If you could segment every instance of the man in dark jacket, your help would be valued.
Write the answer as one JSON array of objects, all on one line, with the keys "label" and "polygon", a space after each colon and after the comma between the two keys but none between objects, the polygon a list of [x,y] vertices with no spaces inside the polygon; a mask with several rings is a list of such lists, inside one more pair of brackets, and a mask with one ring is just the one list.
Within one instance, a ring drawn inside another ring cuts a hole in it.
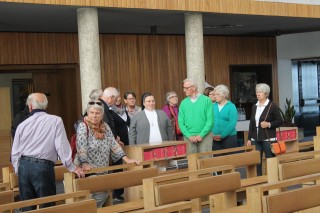
[{"label": "man in dark jacket", "polygon": [[18,113],[15,117],[13,123],[11,127],[11,131],[12,139],[14,139],[15,133],[18,126],[18,125],[28,118],[30,114],[28,106],[24,106],[26,107]]}]

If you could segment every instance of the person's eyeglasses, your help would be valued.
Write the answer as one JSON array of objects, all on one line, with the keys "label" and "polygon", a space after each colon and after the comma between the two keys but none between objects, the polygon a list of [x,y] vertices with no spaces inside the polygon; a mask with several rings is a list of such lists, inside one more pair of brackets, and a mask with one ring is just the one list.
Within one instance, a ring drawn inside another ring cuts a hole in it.
[{"label": "person's eyeglasses", "polygon": [[102,103],[100,102],[96,102],[92,101],[87,104],[92,105],[96,104],[102,106]]},{"label": "person's eyeglasses", "polygon": [[169,99],[174,98],[178,98],[178,96],[176,95],[171,96]]},{"label": "person's eyeglasses", "polygon": [[137,98],[132,97],[134,98],[129,98],[125,99],[130,101],[132,100],[135,100]]},{"label": "person's eyeglasses", "polygon": [[183,87],[184,92],[185,91],[194,86],[194,85],[187,87]]}]

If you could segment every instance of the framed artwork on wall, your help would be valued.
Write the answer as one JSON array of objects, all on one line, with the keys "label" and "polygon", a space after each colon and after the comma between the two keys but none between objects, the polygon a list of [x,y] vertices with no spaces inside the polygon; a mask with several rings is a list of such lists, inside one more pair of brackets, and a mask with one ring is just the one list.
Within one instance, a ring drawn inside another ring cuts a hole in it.
[{"label": "framed artwork on wall", "polygon": [[230,65],[230,94],[231,92],[230,98],[233,103],[238,107],[240,106],[244,108],[246,112],[246,119],[250,118],[251,110],[252,105],[256,103],[257,101],[255,92],[255,88],[256,84],[261,83],[265,83],[269,85],[271,89],[269,99],[272,100],[272,90],[273,86],[272,77],[272,64],[260,65],[254,64],[256,65]]}]

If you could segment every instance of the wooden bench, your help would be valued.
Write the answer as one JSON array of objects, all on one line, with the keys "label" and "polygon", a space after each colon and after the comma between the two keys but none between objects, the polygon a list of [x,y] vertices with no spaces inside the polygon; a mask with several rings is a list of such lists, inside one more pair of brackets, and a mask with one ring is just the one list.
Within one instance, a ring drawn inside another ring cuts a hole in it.
[{"label": "wooden bench", "polygon": [[304,142],[299,142],[298,147],[299,145],[299,152],[313,151],[314,149],[314,141],[308,141]]},{"label": "wooden bench", "polygon": [[[315,206],[320,206],[319,191],[320,193],[319,186],[320,178],[320,174],[307,175],[306,176],[298,177],[280,181],[273,183],[262,184],[257,186],[250,187],[246,189],[247,193],[247,204],[245,205],[231,208],[220,211],[217,212],[222,213],[271,213],[294,212],[302,210],[310,208],[317,207],[309,211],[306,212],[311,213],[315,213],[320,212],[320,208]],[[306,183],[309,187],[304,187]]]},{"label": "wooden bench", "polygon": [[[0,205],[0,212],[3,212],[12,211],[15,209],[19,209],[25,207],[32,206],[36,206],[38,209],[41,204],[53,202],[63,201],[64,204],[67,199],[69,203],[79,202],[80,201],[89,200],[90,198],[90,192],[88,191],[78,191],[80,192],[69,193],[50,196],[34,199],[16,202]],[[94,204],[96,208],[96,204],[94,200],[92,200]]]},{"label": "wooden bench", "polygon": [[[234,168],[231,166],[221,166],[223,167],[218,167],[180,173],[150,178],[143,180],[144,206],[144,212],[170,212],[186,210],[190,210],[193,212],[201,212],[201,203],[200,198],[206,196],[218,195],[220,199],[216,199],[214,204],[215,210],[219,209],[228,208],[236,206],[236,190],[240,188],[240,175],[238,172],[234,172]],[[224,174],[214,176],[213,174],[221,170]]]},{"label": "wooden bench", "polygon": [[[3,174],[3,182],[5,183],[9,183],[10,185],[10,190],[14,190],[16,196],[19,192],[19,186],[18,177],[14,172],[12,165],[8,166],[10,167],[6,167],[2,168]],[[67,168],[62,165],[58,166],[56,166],[54,167],[55,171],[55,176],[56,182],[63,181],[64,179],[64,173],[66,173],[68,172]]]},{"label": "wooden bench", "polygon": [[270,183],[297,177],[311,174],[320,173],[320,151],[313,151],[311,152],[294,153],[283,156],[280,156],[272,158],[267,159],[268,171],[268,182]]},{"label": "wooden bench", "polygon": [[[69,192],[81,190],[88,190],[92,193],[97,192],[111,191],[116,189],[142,185],[143,179],[158,176],[158,169],[148,162],[142,162],[140,167],[133,164],[126,164],[101,168],[93,169],[87,173],[109,172],[115,170],[121,169],[136,168],[136,169],[115,173],[93,176],[86,178],[76,179],[74,174],[70,173],[66,173],[64,178],[66,192]],[[98,209],[98,212],[127,212],[133,210],[139,209],[143,209],[144,205],[142,198],[143,196],[142,194],[140,199],[131,201],[125,200],[127,202],[116,205],[112,205],[112,202],[108,203],[110,206]],[[108,196],[112,199],[112,193]],[[147,168],[142,168],[145,166]]]},{"label": "wooden bench", "polygon": [[[216,151],[200,153],[192,154],[188,155],[188,161],[189,169],[201,169],[220,166],[225,165],[232,165],[235,169],[240,168],[245,168],[246,172],[246,178],[241,179],[241,187],[238,191],[238,199],[241,200],[245,198],[245,191],[247,187],[253,186],[258,184],[267,183],[267,176],[257,176],[257,172],[256,167],[260,162],[260,155],[259,151],[256,151],[254,146],[245,146],[247,147],[242,147],[227,149]],[[212,156],[217,154],[229,154],[217,157],[203,158],[202,157]]]},{"label": "wooden bench", "polygon": [[73,203],[69,203],[52,207],[44,208],[36,210],[30,211],[27,212],[34,213],[55,213],[59,212],[76,213],[96,213],[97,211],[96,203],[95,200],[91,199],[90,200],[78,201],[80,202]]},{"label": "wooden bench", "polygon": [[[318,182],[320,181],[320,174],[318,173],[316,174],[308,175],[304,176],[276,182],[272,183],[264,184],[259,186],[253,187],[247,189],[247,212],[251,213],[256,212],[274,213],[289,212],[293,212],[314,207],[320,205],[319,185],[314,185],[306,187],[301,188],[302,185]],[[319,207],[312,212],[319,212],[320,208]],[[292,189],[293,187],[297,188],[298,185],[300,187],[297,189]],[[277,202],[276,199],[281,199]]]}]

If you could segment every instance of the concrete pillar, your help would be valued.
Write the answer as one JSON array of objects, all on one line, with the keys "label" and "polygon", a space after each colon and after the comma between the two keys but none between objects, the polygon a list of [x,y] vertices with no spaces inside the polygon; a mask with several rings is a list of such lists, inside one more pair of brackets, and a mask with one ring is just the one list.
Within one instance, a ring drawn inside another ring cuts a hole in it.
[{"label": "concrete pillar", "polygon": [[198,90],[201,94],[204,89],[205,78],[204,61],[203,36],[203,32],[202,13],[185,13],[185,32],[186,52],[187,74],[187,78],[194,78],[198,83]]},{"label": "concrete pillar", "polygon": [[81,95],[82,99],[82,110],[84,111],[89,100],[89,95],[92,90],[101,88],[101,71],[100,58],[99,35],[98,16],[98,12],[96,8],[81,8],[77,10],[78,32],[79,47],[80,67]]}]

